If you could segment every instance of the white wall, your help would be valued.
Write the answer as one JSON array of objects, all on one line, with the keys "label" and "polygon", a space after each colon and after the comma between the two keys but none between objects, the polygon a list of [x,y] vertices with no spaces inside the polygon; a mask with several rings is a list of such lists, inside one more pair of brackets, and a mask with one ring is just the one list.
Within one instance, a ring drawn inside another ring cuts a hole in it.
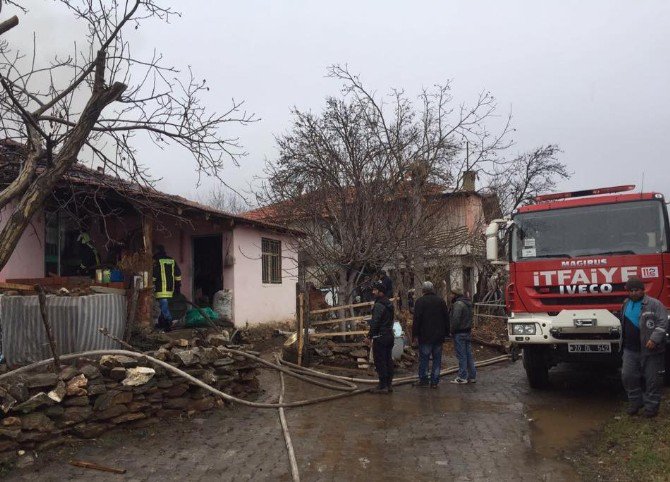
[{"label": "white wall", "polygon": [[[295,320],[296,288],[298,271],[297,264],[297,253],[291,245],[292,237],[250,227],[240,226],[234,228],[232,253],[234,257],[233,276],[233,320],[236,327],[243,327],[247,324],[251,325],[279,321]],[[282,284],[262,284],[261,238],[263,237],[281,241],[282,251]]]}]

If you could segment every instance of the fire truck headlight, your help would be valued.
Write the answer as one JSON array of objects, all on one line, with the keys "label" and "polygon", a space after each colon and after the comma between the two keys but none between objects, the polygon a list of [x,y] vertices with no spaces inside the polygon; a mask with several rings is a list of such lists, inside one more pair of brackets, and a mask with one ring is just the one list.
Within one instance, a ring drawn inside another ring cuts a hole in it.
[{"label": "fire truck headlight", "polygon": [[515,335],[536,335],[536,328],[535,323],[515,323],[512,328],[512,333]]}]

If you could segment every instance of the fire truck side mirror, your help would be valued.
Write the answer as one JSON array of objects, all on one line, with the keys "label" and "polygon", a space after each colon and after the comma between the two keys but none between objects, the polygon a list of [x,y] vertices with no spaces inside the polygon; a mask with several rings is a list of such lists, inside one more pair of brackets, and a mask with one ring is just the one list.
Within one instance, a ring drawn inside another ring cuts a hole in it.
[{"label": "fire truck side mirror", "polygon": [[487,260],[494,264],[505,264],[506,260],[501,260],[499,254],[500,249],[499,249],[501,241],[505,240],[507,230],[510,225],[509,220],[497,219],[490,223],[486,230],[486,250]]}]

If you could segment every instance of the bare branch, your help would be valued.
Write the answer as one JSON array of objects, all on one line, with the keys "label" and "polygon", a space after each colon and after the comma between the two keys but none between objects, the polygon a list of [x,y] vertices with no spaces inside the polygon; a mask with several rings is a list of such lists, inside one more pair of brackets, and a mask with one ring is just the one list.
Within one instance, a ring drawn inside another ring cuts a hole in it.
[{"label": "bare branch", "polygon": [[17,16],[13,16],[8,19],[2,22],[0,22],[0,35],[2,35],[11,29],[18,25],[19,21]]},{"label": "bare branch", "polygon": [[148,58],[136,58],[125,35],[125,31],[143,22],[153,20],[168,21],[179,14],[155,0],[134,0],[108,2],[85,0],[56,0],[58,4],[71,13],[86,29],[86,35],[75,43],[73,53],[58,52],[51,62],[40,63],[36,48],[44,46],[35,40],[32,55],[27,56],[3,39],[0,44],[0,139],[13,141],[22,146],[23,164],[16,178],[0,188],[0,208],[14,201],[13,211],[0,236],[0,269],[4,264],[27,223],[58,183],[78,160],[90,159],[107,171],[148,188],[154,183],[135,146],[138,136],[143,135],[161,149],[177,145],[192,157],[198,175],[212,176],[222,180],[223,167],[229,162],[238,163],[245,153],[237,138],[226,136],[223,131],[229,123],[246,125],[258,119],[244,110],[244,103],[234,101],[219,114],[205,107],[202,98],[210,89],[206,80],[197,78],[190,68],[182,71],[163,62],[162,54],[155,52]]}]

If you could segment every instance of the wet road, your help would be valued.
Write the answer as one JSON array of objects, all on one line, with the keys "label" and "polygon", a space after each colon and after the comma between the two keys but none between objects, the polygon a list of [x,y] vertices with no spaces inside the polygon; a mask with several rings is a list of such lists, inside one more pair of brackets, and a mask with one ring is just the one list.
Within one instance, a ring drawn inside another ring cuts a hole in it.
[{"label": "wet road", "polygon": [[[477,385],[457,386],[444,382],[435,390],[399,386],[392,395],[366,395],[286,411],[302,479],[307,481],[438,480],[575,480],[577,475],[564,455],[577,445],[581,436],[612,415],[623,395],[616,373],[589,373],[580,368],[568,368],[552,374],[553,388],[545,392],[531,391],[527,385],[521,362],[498,365],[481,369]],[[147,429],[112,433],[89,445],[62,449],[44,455],[34,466],[12,472],[7,480],[261,480],[290,480],[288,461],[276,411],[233,407],[226,410]],[[69,466],[66,462],[70,457],[128,469],[126,475],[112,475]],[[327,391],[290,379],[287,383],[287,399],[292,400],[321,395]],[[277,376],[269,373],[263,376],[269,398],[276,395]]]}]

